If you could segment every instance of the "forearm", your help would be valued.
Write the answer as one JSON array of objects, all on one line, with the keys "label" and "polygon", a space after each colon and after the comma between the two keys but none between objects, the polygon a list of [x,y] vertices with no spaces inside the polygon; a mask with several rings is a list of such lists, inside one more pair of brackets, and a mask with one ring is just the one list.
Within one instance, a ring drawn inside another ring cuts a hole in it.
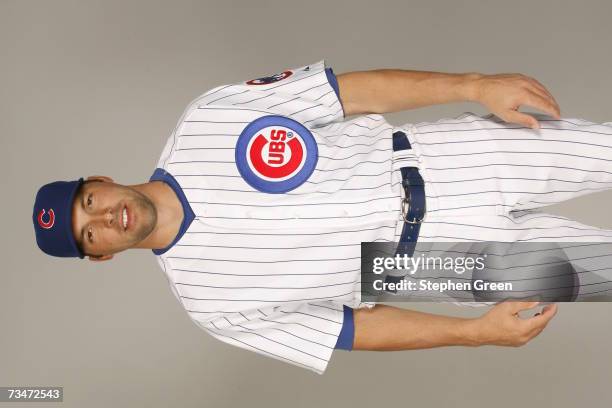
[{"label": "forearm", "polygon": [[353,350],[374,350],[385,351],[419,349],[456,345],[469,346],[475,346],[480,344],[477,338],[474,326],[475,320],[436,315],[381,305],[377,305],[371,309],[354,309],[355,336]]},{"label": "forearm", "polygon": [[477,73],[463,73],[459,74],[389,69],[368,71],[352,72],[342,74],[337,76],[340,92],[340,96],[346,116],[355,114],[392,112],[417,108],[432,105],[463,101],[473,101],[477,100],[475,81],[482,76]]}]

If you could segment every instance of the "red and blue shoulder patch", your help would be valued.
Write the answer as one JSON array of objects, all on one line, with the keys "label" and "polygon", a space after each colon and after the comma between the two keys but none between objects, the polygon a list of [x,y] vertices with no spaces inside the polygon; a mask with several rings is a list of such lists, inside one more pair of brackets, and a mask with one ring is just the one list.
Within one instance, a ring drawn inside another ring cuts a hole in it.
[{"label": "red and blue shoulder patch", "polygon": [[292,70],[287,70],[280,73],[265,77],[250,80],[245,82],[248,85],[265,85],[280,81],[287,78],[293,74]]}]

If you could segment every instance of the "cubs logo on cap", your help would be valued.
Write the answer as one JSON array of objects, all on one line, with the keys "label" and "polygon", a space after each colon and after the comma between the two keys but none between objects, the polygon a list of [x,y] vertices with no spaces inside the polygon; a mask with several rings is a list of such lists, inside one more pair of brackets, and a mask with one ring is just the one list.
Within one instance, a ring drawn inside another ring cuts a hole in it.
[{"label": "cubs logo on cap", "polygon": [[55,213],[53,209],[51,208],[48,212],[48,216],[46,222],[44,217],[47,212],[45,209],[40,210],[37,217],[38,223],[42,229],[49,229],[53,227],[55,222]]},{"label": "cubs logo on cap", "polygon": [[275,115],[260,117],[249,124],[239,136],[235,151],[235,159],[238,170],[244,180],[255,189],[268,193],[283,193],[297,188],[307,180],[315,169],[318,157],[318,150],[315,139],[310,131],[298,122],[286,117]]},{"label": "cubs logo on cap", "polygon": [[84,257],[76,243],[72,229],[72,207],[75,195],[83,181],[82,178],[75,181],[58,181],[47,184],[40,188],[36,196],[32,215],[37,244],[42,251],[52,256],[65,257]]},{"label": "cubs logo on cap", "polygon": [[292,75],[294,73],[290,70],[288,70],[283,72],[269,76],[256,79],[250,80],[245,83],[248,85],[266,85],[272,83],[277,82],[286,78]]}]

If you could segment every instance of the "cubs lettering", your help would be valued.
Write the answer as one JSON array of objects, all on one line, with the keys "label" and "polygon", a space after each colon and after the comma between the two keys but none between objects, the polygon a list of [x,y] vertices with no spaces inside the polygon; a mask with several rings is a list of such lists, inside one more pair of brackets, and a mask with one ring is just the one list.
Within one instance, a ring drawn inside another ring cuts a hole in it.
[{"label": "cubs lettering", "polygon": [[[285,144],[285,140],[287,136],[287,132],[284,130],[275,130],[275,129],[271,131],[271,141],[269,146],[268,163],[271,164],[282,164],[284,160]],[[288,133],[291,135],[291,132]]]}]

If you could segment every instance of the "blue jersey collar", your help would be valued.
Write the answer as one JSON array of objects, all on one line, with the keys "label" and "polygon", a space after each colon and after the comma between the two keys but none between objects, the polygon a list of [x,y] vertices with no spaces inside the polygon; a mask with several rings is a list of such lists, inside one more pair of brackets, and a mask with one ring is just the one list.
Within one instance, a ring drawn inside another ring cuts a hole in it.
[{"label": "blue jersey collar", "polygon": [[177,243],[189,227],[195,218],[195,215],[190,206],[180,186],[174,177],[164,169],[157,168],[154,172],[149,181],[163,181],[171,187],[180,201],[182,206],[184,216],[177,235],[171,243],[165,248],[152,250],[155,255],[160,255],[165,253]]}]

